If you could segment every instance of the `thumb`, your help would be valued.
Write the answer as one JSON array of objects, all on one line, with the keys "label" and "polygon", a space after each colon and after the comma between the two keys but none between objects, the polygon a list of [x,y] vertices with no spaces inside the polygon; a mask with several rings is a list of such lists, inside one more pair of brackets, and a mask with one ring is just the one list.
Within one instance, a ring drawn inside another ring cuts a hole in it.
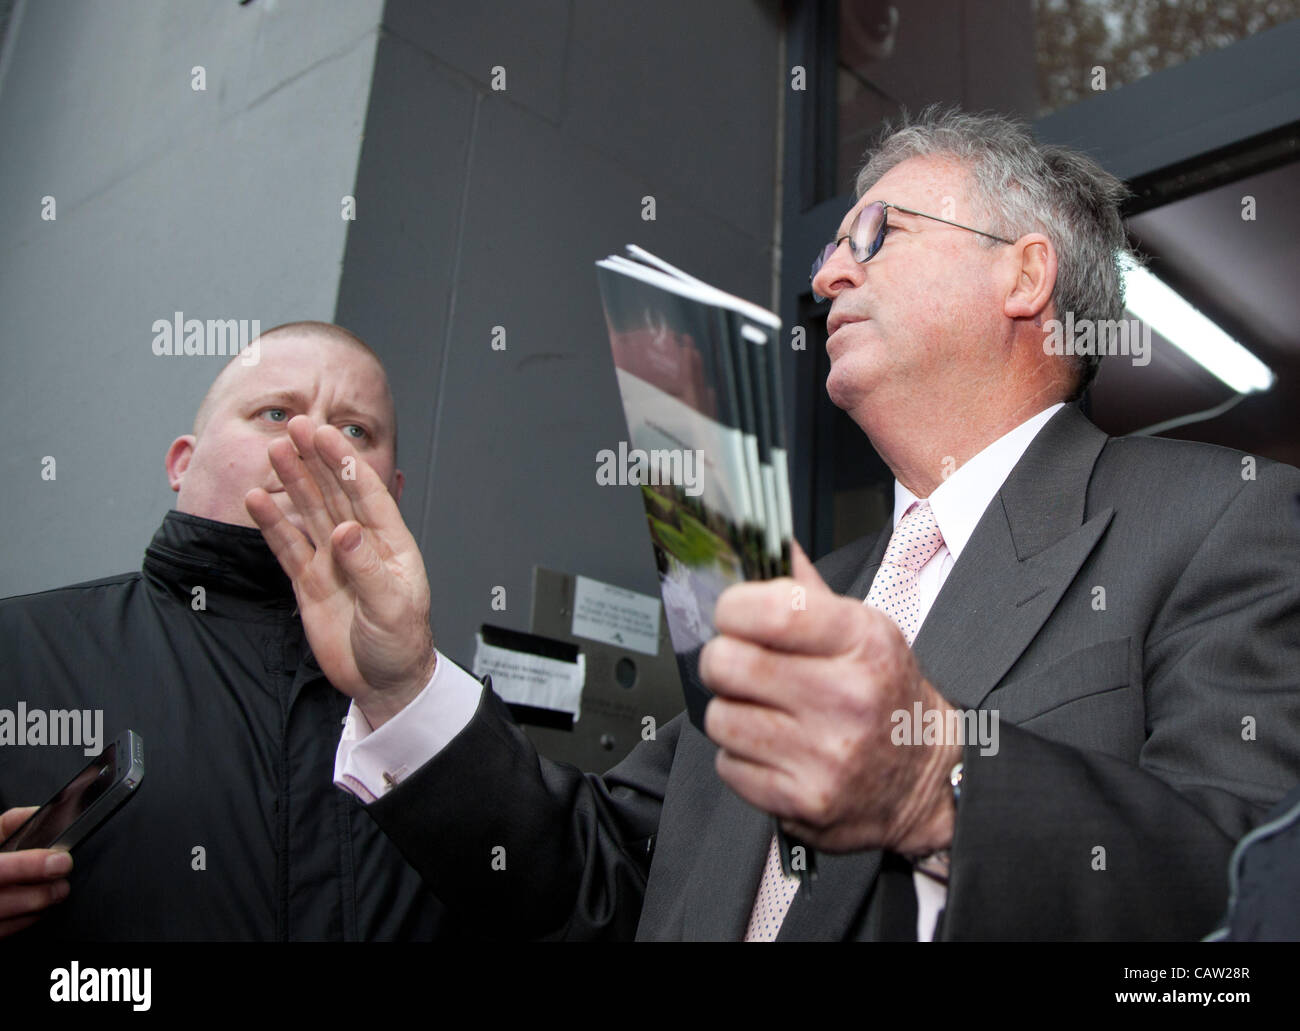
[{"label": "thumb", "polygon": [[791,541],[792,562],[791,566],[793,579],[798,583],[807,587],[816,586],[829,590],[813,564],[804,552],[797,541],[792,536]]}]

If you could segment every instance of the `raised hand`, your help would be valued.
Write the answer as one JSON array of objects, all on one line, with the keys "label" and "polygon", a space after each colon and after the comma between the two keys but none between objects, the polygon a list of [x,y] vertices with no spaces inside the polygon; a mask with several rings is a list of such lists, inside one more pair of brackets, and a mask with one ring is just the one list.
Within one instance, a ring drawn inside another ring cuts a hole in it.
[{"label": "raised hand", "polygon": [[374,729],[396,714],[424,688],[432,674],[436,657],[429,622],[430,593],[422,557],[387,487],[334,426],[315,426],[307,416],[297,416],[288,423],[288,438],[279,438],[268,448],[271,462],[307,531],[303,534],[260,487],[247,493],[244,504],[294,585],[303,626],[320,667],[335,687],[354,699]]}]

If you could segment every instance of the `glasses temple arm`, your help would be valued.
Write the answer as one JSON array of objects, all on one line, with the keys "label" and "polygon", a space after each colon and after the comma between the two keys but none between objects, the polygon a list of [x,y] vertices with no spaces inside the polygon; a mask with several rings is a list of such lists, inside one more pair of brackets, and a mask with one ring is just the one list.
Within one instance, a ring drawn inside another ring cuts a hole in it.
[{"label": "glasses temple arm", "polygon": [[910,209],[894,204],[887,204],[886,207],[891,207],[902,212],[930,219],[975,233],[1008,244],[1016,242],[957,222]]}]

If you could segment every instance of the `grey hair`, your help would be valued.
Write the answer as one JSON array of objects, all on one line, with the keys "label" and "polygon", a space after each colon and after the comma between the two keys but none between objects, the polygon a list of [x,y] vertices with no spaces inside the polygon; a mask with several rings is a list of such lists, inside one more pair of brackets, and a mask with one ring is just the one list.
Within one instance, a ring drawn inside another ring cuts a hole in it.
[{"label": "grey hair", "polygon": [[[1052,298],[1058,319],[1071,310],[1075,319],[1120,320],[1124,311],[1122,264],[1128,247],[1119,207],[1131,191],[1084,153],[1060,146],[1036,143],[1025,124],[994,113],[971,114],[933,104],[912,119],[904,112],[899,125],[886,124],[855,182],[858,199],[884,175],[903,161],[916,157],[949,156],[964,165],[970,177],[972,205],[984,222],[975,226],[1011,240],[1034,231],[1047,235],[1058,255],[1058,273]],[[1066,356],[1074,364],[1075,386],[1069,401],[1082,396],[1095,377],[1102,355]]]}]

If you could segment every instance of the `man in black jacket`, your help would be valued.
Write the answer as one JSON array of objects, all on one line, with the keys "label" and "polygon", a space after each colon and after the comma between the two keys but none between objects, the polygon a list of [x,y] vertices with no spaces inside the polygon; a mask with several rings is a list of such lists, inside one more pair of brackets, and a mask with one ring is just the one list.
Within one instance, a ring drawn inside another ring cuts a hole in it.
[{"label": "man in black jacket", "polygon": [[[127,727],[144,737],[146,776],[136,798],[78,850],[68,893],[58,866],[46,877],[43,851],[0,855],[0,935],[32,925],[22,937],[89,940],[331,940],[430,939],[446,929],[441,906],[356,802],[331,786],[334,751],[348,702],[324,677],[303,634],[292,586],[246,513],[243,497],[250,488],[265,488],[292,523],[303,526],[270,465],[266,449],[296,414],[338,427],[397,499],[404,479],[396,466],[396,418],[384,371],[373,351],[347,331],[323,323],[295,323],[263,334],[256,364],[235,358],[218,376],[197,414],[194,431],[171,444],[165,465],[178,501],[149,544],[141,571],[0,602],[0,650],[6,671],[0,706],[12,713],[78,709],[101,713],[105,744]],[[43,801],[87,761],[82,747],[38,747],[0,744],[0,807]],[[1,830],[10,831],[19,817],[10,813]]]}]

